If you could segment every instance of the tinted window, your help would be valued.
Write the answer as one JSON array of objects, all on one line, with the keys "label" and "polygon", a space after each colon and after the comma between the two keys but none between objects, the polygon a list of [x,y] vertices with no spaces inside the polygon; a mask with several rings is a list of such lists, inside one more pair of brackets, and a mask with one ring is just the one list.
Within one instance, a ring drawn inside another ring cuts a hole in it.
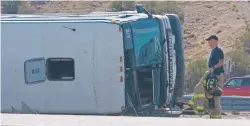
[{"label": "tinted window", "polygon": [[158,60],[161,60],[161,51],[161,37],[160,26],[157,20],[158,19],[151,18],[147,18],[149,19],[145,19],[134,22],[131,23],[132,30],[132,34],[135,53],[136,61],[136,66],[143,66],[158,63],[156,62],[161,62]]},{"label": "tinted window", "polygon": [[250,86],[250,78],[244,78],[242,84],[242,86]]},{"label": "tinted window", "polygon": [[241,86],[242,80],[243,79],[233,79],[229,81],[226,85],[227,86]]},{"label": "tinted window", "polygon": [[47,60],[47,73],[48,71],[47,76],[48,80],[58,80],[56,81],[63,80],[74,80],[75,76],[74,60],[71,58],[50,58],[48,59]]}]

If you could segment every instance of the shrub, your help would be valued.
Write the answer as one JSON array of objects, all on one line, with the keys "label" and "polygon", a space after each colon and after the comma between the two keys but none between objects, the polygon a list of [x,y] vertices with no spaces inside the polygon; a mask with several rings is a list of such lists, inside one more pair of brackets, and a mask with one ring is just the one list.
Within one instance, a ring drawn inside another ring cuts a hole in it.
[{"label": "shrub", "polygon": [[26,5],[28,5],[28,1],[5,1],[3,2],[2,3],[2,13],[5,14],[28,14],[33,13],[36,11],[34,10],[28,6]]},{"label": "shrub", "polygon": [[192,92],[194,87],[199,81],[200,79],[205,73],[208,69],[207,68],[207,59],[201,59],[197,60],[191,61],[187,64],[185,77],[186,81],[185,82],[186,90],[188,90],[188,92]]},{"label": "shrub", "polygon": [[112,11],[133,11],[135,8],[135,1],[113,1],[111,4]]},{"label": "shrub", "polygon": [[178,15],[182,23],[184,22],[184,12],[180,7],[179,8],[175,2],[167,1],[159,1],[156,5],[156,6],[155,10],[156,14],[171,13],[176,14]]},{"label": "shrub", "polygon": [[21,1],[2,1],[1,10],[3,11],[0,13],[5,14],[18,14],[19,8],[20,3],[21,5]]},{"label": "shrub", "polygon": [[184,22],[184,14],[183,10],[179,7],[178,7],[176,3],[172,1],[141,1],[137,2],[131,1],[115,1],[111,3],[112,11],[133,11],[135,8],[135,4],[138,3],[143,5],[150,13],[155,14],[159,14],[170,13],[177,14],[179,17],[182,23]]},{"label": "shrub", "polygon": [[233,71],[231,75],[232,76],[242,76],[248,74],[250,74],[250,28],[248,23],[245,24],[247,25],[245,34],[242,35],[238,41],[236,41],[232,52],[228,53],[228,57],[231,57],[234,63]]},{"label": "shrub", "polygon": [[140,3],[143,5],[144,5],[144,6],[150,13],[157,14],[171,13],[176,14],[178,15],[182,23],[184,22],[184,11],[173,1],[145,1]]}]

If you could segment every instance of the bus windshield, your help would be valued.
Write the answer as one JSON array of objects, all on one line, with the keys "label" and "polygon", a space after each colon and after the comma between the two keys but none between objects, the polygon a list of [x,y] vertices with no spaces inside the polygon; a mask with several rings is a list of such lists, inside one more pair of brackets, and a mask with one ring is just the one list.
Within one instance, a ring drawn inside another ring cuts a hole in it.
[{"label": "bus windshield", "polygon": [[146,66],[154,64],[156,64],[162,61],[162,56],[160,43],[161,41],[160,26],[156,19],[152,18],[148,18],[150,19],[145,19],[134,22],[131,23],[132,30],[134,43],[135,52],[136,60],[136,66],[138,67],[142,66]]}]

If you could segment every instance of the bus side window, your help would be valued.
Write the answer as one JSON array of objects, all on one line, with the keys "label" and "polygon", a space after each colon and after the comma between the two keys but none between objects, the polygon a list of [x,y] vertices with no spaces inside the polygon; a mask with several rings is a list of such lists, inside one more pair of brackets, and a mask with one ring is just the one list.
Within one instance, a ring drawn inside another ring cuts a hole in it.
[{"label": "bus side window", "polygon": [[74,59],[72,58],[48,58],[46,62],[47,70],[47,79],[51,81],[71,81],[75,79],[75,68]]}]

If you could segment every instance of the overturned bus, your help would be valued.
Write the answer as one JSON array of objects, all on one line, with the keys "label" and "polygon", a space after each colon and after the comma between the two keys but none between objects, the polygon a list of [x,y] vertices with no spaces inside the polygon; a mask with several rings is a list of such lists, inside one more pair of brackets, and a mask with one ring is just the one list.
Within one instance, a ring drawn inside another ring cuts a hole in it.
[{"label": "overturned bus", "polygon": [[124,112],[128,112],[131,108],[136,112],[141,112],[149,106],[156,108],[163,106],[173,106],[177,98],[183,96],[184,80],[184,49],[182,37],[182,29],[180,21],[177,15],[173,14],[159,15],[151,15],[141,6],[137,6],[137,12],[113,12],[93,13],[85,15],[1,15],[2,45],[2,86],[2,101],[1,112],[36,113],[71,114],[119,114]]}]

